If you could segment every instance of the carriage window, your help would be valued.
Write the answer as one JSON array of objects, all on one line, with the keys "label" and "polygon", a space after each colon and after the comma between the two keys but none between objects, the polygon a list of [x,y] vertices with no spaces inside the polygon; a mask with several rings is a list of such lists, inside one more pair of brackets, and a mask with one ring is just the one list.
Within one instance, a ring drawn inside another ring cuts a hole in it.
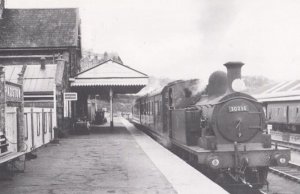
[{"label": "carriage window", "polygon": [[153,100],[152,105],[152,114],[156,113],[155,112],[155,104]]},{"label": "carriage window", "polygon": [[162,107],[162,102],[160,101],[158,101],[158,115],[162,114],[161,113],[162,108],[161,105]]},{"label": "carriage window", "polygon": [[298,114],[299,110],[298,106],[296,109],[296,114]]},{"label": "carriage window", "polygon": [[26,141],[28,138],[28,122],[27,118],[28,114],[26,112],[24,115],[24,122],[25,136]]},{"label": "carriage window", "polygon": [[147,109],[146,113],[147,112],[146,114],[148,115],[149,113],[149,102],[146,103],[147,107],[146,105]]}]

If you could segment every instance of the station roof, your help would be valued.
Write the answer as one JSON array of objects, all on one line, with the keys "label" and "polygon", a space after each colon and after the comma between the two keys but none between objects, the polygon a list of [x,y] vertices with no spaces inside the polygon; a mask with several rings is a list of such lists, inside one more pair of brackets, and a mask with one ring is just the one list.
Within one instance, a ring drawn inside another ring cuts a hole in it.
[{"label": "station roof", "polygon": [[78,45],[78,32],[80,23],[79,20],[78,8],[64,8],[62,9],[4,9],[3,17],[0,21],[0,49],[13,48],[28,48],[47,47],[45,48],[54,47],[73,47]]},{"label": "station roof", "polygon": [[42,92],[40,93],[46,92],[53,91],[55,86],[56,70],[56,64],[47,64],[45,68],[46,69],[41,69],[41,65],[28,65],[25,72],[24,77],[24,92]]},{"label": "station roof", "polygon": [[130,67],[110,59],[93,67],[83,71],[79,73],[74,77],[74,81],[70,83],[72,88],[79,87],[81,88],[88,87],[113,87],[115,92],[117,92],[118,88],[122,87],[124,92],[124,87],[130,89],[130,88],[133,90],[128,90],[128,93],[135,93],[142,89],[143,87],[147,85],[148,81],[148,76],[145,74]]},{"label": "station roof", "polygon": [[[57,65],[55,64],[45,64],[45,69],[41,69],[41,65],[29,65],[25,67],[23,87],[24,93],[52,93],[54,89],[55,85],[57,81],[57,75],[56,77],[57,71]],[[24,67],[21,65],[13,65],[9,66],[5,66],[5,74],[6,80],[15,83],[17,83],[18,76],[22,71]]]},{"label": "station roof", "polygon": [[254,94],[254,97],[258,99],[258,101],[262,102],[279,101],[291,101],[300,100],[300,80],[291,80],[289,81],[285,81],[270,85],[263,88],[263,90],[261,90],[261,92]]}]

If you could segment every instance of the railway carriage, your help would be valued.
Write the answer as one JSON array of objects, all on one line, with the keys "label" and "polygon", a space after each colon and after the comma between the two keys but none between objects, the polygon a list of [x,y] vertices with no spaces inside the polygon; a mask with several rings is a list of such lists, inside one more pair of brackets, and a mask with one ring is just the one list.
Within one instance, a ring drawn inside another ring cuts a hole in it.
[{"label": "railway carriage", "polygon": [[[192,92],[198,89],[199,81],[198,79],[194,79],[186,81],[181,80],[169,83],[168,85],[159,89],[136,100],[135,104],[133,105],[132,112],[133,117],[132,120],[133,122],[142,126],[147,127],[147,129],[151,130],[152,134],[158,137],[160,136],[167,137],[171,134],[171,111],[175,109],[184,107],[189,104],[194,103],[199,99],[200,94],[192,95]],[[168,140],[164,142],[167,147],[170,142]],[[160,140],[165,140],[164,138]]]},{"label": "railway carriage", "polygon": [[272,129],[278,131],[276,130],[287,131],[296,133],[300,133],[300,102],[298,101],[284,101],[274,102],[270,101],[272,102],[265,102],[266,112],[267,117],[269,126],[270,125],[272,125]]}]

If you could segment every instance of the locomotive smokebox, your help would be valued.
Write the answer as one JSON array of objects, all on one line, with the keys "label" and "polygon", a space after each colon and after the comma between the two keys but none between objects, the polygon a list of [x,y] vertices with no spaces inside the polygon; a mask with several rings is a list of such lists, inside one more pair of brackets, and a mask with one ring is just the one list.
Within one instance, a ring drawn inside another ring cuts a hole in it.
[{"label": "locomotive smokebox", "polygon": [[241,79],[241,67],[245,64],[241,62],[229,62],[223,65],[227,68],[227,75],[228,91],[230,92],[234,92],[233,87],[232,89],[232,84],[235,79]]}]

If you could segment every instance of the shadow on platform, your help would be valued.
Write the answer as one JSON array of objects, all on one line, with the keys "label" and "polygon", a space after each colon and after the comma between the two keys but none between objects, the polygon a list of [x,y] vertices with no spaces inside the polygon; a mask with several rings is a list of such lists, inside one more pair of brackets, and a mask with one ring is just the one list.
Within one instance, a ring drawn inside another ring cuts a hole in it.
[{"label": "shadow on platform", "polygon": [[121,126],[116,126],[112,128],[108,126],[91,126],[90,133],[93,133],[91,134],[95,133],[99,134],[104,133],[128,133],[125,127]]}]

